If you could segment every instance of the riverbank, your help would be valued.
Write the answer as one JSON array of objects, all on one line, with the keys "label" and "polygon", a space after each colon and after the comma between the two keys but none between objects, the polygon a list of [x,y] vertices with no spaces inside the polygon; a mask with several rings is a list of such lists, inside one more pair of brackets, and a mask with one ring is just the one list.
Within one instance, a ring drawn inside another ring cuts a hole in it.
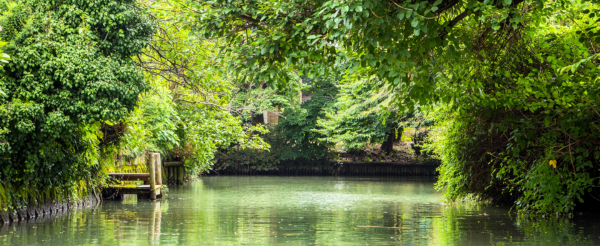
[{"label": "riverbank", "polygon": [[345,151],[338,149],[330,149],[329,160],[314,160],[296,159],[280,160],[276,154],[254,151],[241,150],[218,154],[214,166],[204,175],[270,175],[303,176],[309,175],[324,176],[438,176],[436,169],[439,165],[439,161],[424,154],[417,155],[412,142],[396,142],[392,152],[384,153],[378,145],[368,145],[363,150]]},{"label": "riverbank", "polygon": [[94,192],[80,200],[76,201],[66,200],[68,201],[52,200],[46,201],[38,205],[29,204],[16,209],[8,209],[4,211],[0,211],[0,224],[6,224],[23,221],[53,216],[74,210],[100,203],[102,200],[100,196]]},{"label": "riverbank", "polygon": [[348,163],[385,163],[408,164],[416,165],[417,164],[439,164],[439,161],[422,152],[420,147],[416,146],[414,142],[410,141],[403,141],[394,143],[393,152],[387,153],[381,150],[380,144],[368,145],[363,149],[352,151],[346,151],[339,149],[332,150],[335,162]]}]

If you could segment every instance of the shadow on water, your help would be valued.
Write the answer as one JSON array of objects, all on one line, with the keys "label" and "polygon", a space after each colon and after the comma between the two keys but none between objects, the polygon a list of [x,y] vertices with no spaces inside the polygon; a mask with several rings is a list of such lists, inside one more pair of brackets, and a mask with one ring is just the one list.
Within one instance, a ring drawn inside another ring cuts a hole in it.
[{"label": "shadow on water", "polygon": [[518,220],[509,216],[507,207],[472,205],[444,205],[440,194],[433,189],[434,179],[427,177],[378,178],[321,177],[226,176],[222,177],[207,177],[200,181],[185,185],[170,187],[169,197],[161,201],[138,201],[134,195],[127,195],[123,201],[102,203],[94,207],[81,209],[59,216],[0,227],[0,245],[79,245],[98,244],[147,245],[252,244],[261,245],[292,244],[309,245],[313,244],[336,245],[518,245],[594,245],[600,244],[600,217],[592,214],[576,215],[572,220]]}]

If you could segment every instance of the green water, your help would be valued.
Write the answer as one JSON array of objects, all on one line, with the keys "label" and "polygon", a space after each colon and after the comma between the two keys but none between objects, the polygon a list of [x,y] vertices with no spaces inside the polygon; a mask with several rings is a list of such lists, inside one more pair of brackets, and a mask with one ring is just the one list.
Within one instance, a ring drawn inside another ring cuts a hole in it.
[{"label": "green water", "polygon": [[169,197],[161,201],[138,201],[132,196],[117,202],[105,202],[100,205],[57,216],[0,227],[0,245],[236,245],[240,244],[271,245],[449,245],[600,245],[600,217],[591,214],[577,215],[571,220],[532,221],[510,219],[508,208],[492,206],[449,206],[441,204],[441,195],[433,190],[433,179],[415,178],[394,179],[376,178],[299,177],[224,177],[207,177],[200,181],[185,186],[171,187]]}]

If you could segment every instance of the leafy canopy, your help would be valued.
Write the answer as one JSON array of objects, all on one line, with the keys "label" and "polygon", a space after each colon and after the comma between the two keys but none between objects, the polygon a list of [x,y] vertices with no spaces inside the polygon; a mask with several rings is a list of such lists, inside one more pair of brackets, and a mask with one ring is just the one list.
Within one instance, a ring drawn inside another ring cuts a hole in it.
[{"label": "leafy canopy", "polygon": [[94,154],[97,147],[92,139],[99,135],[95,126],[104,121],[118,121],[135,107],[139,93],[146,89],[142,75],[130,57],[139,54],[148,43],[153,32],[153,27],[146,14],[140,9],[135,7],[135,1],[119,0],[61,1],[25,0],[11,5],[10,11],[4,14],[0,20],[3,30],[0,35],[8,43],[3,49],[11,56],[13,61],[2,68],[5,97],[0,97],[0,129],[8,130],[1,142],[6,142],[8,146],[0,149],[0,179],[17,184],[32,185],[46,188],[68,186],[75,180],[90,180],[97,175],[99,169],[93,155],[83,154],[89,151]]},{"label": "leafy canopy", "polygon": [[428,1],[322,0],[317,1],[217,0],[187,2],[189,8],[194,10],[181,17],[183,21],[192,23],[195,31],[207,38],[221,38],[228,41],[223,48],[223,54],[238,54],[230,67],[248,78],[282,84],[289,79],[285,70],[294,70],[312,76],[328,74],[328,66],[342,63],[350,74],[360,69],[368,69],[367,75],[375,75],[392,86],[401,88],[403,101],[399,107],[413,108],[417,103],[425,105],[443,98],[447,100],[453,96],[441,91],[435,91],[435,75],[440,69],[434,66],[437,56],[446,56],[447,61],[461,63],[466,55],[473,51],[472,33],[480,31],[495,33],[519,28],[524,25],[524,20],[532,17],[539,21],[553,11],[553,7],[559,7],[570,2],[552,2],[519,0],[485,1],[468,0],[456,1],[432,0]]}]

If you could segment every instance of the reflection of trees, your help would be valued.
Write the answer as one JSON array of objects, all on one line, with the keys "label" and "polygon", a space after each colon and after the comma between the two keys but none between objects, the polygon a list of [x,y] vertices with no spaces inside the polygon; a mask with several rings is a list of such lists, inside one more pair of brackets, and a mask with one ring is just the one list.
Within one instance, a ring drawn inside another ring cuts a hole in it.
[{"label": "reflection of trees", "polygon": [[0,238],[0,245],[36,245],[41,243],[61,245],[102,244],[102,243],[113,244],[117,241],[125,238],[124,232],[121,228],[124,226],[123,221],[129,221],[132,219],[140,219],[136,213],[119,210],[112,210],[110,202],[102,204],[97,204],[96,206],[83,208],[70,211],[56,215],[55,214],[37,218],[33,221],[23,221],[18,224],[0,226],[0,236],[10,235],[11,237]]},{"label": "reflection of trees", "polygon": [[569,219],[556,219],[540,220],[517,218],[511,218],[511,216],[516,217],[515,213],[509,214],[508,209],[489,206],[459,204],[461,205],[450,205],[440,210],[441,214],[433,220],[434,238],[435,245],[469,245],[508,244],[545,244],[549,242],[553,245],[557,243],[567,245],[578,245],[586,243],[593,243],[597,237],[598,225],[592,225],[584,227],[577,227],[576,224],[589,224],[589,220],[585,221],[581,218]]},{"label": "reflection of trees", "polygon": [[345,244],[396,245],[451,245],[526,244],[549,241],[553,243],[560,241],[568,245],[585,242],[593,243],[591,236],[600,229],[595,225],[580,228],[579,224],[591,223],[580,216],[572,220],[554,220],[542,221],[509,219],[506,208],[462,205],[444,206],[437,203],[427,204],[431,200],[426,189],[432,189],[431,183],[412,181],[395,182],[386,180],[362,179],[349,182],[345,179],[331,181],[325,185],[309,190],[310,194],[288,195],[309,179],[299,179],[303,182],[285,179],[273,179],[264,181],[278,183],[270,188],[254,189],[251,184],[254,177],[235,178],[230,182],[222,182],[218,185],[197,183],[189,186],[172,187],[169,199],[153,202],[127,198],[122,202],[106,202],[99,205],[101,209],[83,209],[50,219],[41,219],[35,226],[24,224],[0,228],[0,245],[25,245],[36,244],[49,239],[62,245],[102,244],[113,245],[119,243],[130,245],[166,244],[164,245],[213,243],[222,244],[257,244],[262,245],[319,243],[325,245]]},{"label": "reflection of trees", "polygon": [[[394,202],[389,202],[382,208],[377,206],[372,207],[367,204],[317,204],[306,201],[300,201],[287,203],[280,206],[272,201],[281,201],[280,192],[260,191],[251,191],[244,188],[252,177],[237,177],[235,182],[231,183],[226,182],[210,184],[210,188],[192,193],[202,192],[203,200],[198,200],[193,205],[202,208],[220,208],[212,211],[203,210],[195,215],[195,220],[201,221],[205,230],[193,234],[196,240],[216,242],[273,244],[291,242],[331,244],[343,242],[352,244],[358,242],[376,242],[381,239],[389,242],[391,237],[401,240],[403,216],[410,222],[420,223],[416,234],[413,230],[407,240],[419,236],[426,238],[431,227],[423,225],[431,219],[406,214],[418,210],[410,205]],[[416,181],[408,181],[399,187],[397,180],[373,180],[363,182],[345,182],[341,180],[322,190],[311,191],[315,193],[334,194],[358,194],[375,197],[381,194],[390,194],[400,192],[411,194],[426,189],[431,189],[431,183]],[[238,190],[237,204],[232,204],[225,206],[214,204],[223,194],[232,190]],[[366,225],[378,226],[378,228],[358,227]],[[215,237],[215,231],[219,231],[220,238]],[[339,203],[345,202],[340,199]]]}]

